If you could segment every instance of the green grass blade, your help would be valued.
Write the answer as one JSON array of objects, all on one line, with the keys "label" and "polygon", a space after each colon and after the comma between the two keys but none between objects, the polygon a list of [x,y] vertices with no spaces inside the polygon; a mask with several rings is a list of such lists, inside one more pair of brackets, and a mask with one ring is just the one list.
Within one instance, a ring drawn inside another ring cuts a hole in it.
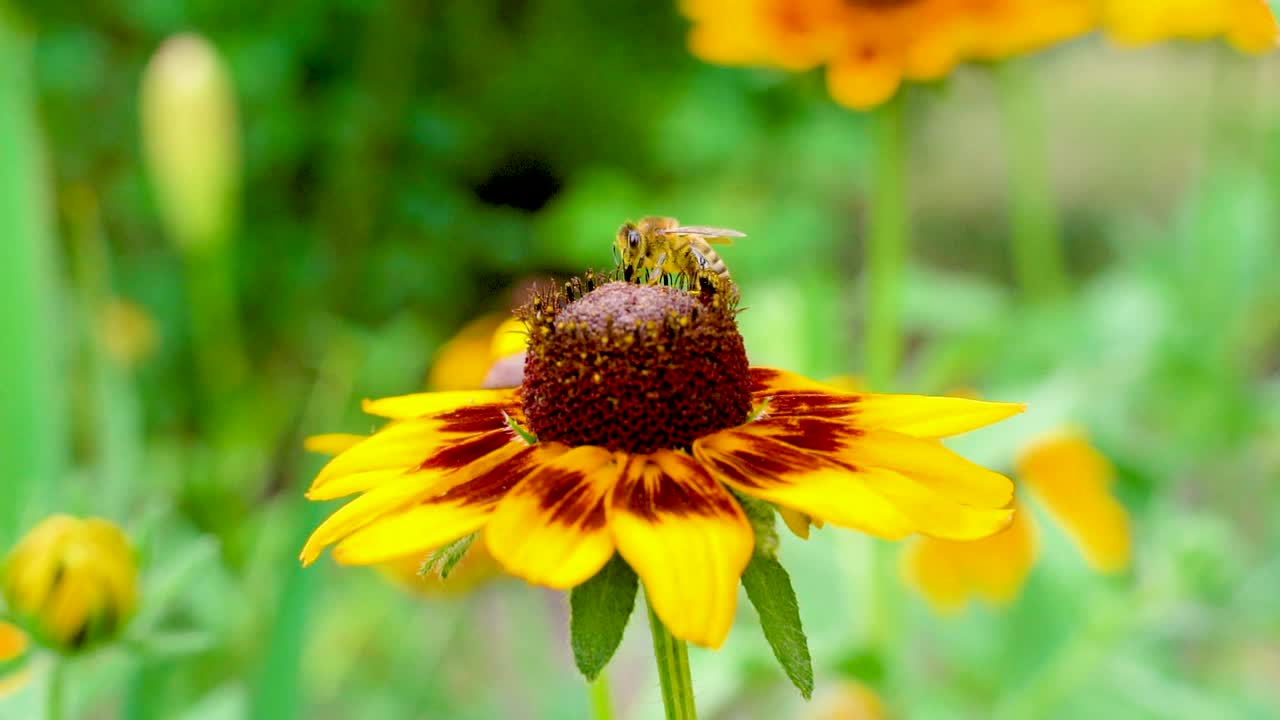
[{"label": "green grass blade", "polygon": [[36,121],[35,94],[32,78],[32,41],[8,12],[0,6],[0,309],[0,338],[5,339],[0,354],[0,456],[3,460],[3,476],[0,480],[0,547],[6,546],[28,521],[33,508],[46,506],[63,471],[66,446],[61,327],[58,309],[55,242],[51,219],[49,189],[42,142]]}]

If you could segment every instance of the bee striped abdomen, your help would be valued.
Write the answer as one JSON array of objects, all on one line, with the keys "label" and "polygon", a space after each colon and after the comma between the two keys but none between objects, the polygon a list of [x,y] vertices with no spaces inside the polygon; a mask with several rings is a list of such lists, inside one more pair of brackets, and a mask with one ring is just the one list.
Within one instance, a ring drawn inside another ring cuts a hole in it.
[{"label": "bee striped abdomen", "polygon": [[696,258],[700,267],[710,271],[725,279],[729,279],[729,272],[724,262],[708,243],[700,238],[690,238],[689,250]]}]

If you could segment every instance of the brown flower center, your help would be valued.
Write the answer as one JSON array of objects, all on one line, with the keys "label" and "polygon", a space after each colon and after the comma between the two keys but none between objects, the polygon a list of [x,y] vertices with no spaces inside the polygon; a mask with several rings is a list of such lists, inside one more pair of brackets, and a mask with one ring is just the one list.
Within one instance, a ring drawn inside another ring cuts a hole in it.
[{"label": "brown flower center", "polygon": [[749,368],[741,335],[737,329],[732,302],[709,302],[706,294],[699,296],[671,287],[611,282],[577,296],[571,285],[566,293],[536,299],[524,312],[531,333],[522,389],[524,417],[540,441],[559,441],[573,446],[595,445],[626,452],[643,453],[665,448],[687,448],[699,436],[744,423],[751,409]]}]

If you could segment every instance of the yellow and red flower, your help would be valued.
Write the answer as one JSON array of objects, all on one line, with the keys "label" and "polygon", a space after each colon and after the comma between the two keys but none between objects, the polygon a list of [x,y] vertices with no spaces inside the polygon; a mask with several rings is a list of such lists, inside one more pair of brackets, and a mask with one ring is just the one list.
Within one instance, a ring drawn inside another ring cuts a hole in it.
[{"label": "yellow and red flower", "polygon": [[1103,0],[1102,22],[1112,40],[1128,45],[1143,45],[1171,39],[1206,40],[1221,37],[1242,52],[1261,53],[1273,50],[1277,47],[1278,28],[1272,12],[1265,0]]},{"label": "yellow and red flower", "polygon": [[750,495],[792,512],[893,540],[917,533],[955,540],[979,539],[1000,531],[1010,523],[1011,480],[962,459],[935,440],[1000,421],[1023,410],[1021,405],[954,398],[845,392],[781,370],[749,367],[729,295],[623,283],[597,284],[590,277],[558,293],[536,297],[522,313],[530,338],[522,386],[514,389],[424,393],[366,401],[365,412],[390,420],[386,427],[337,454],[316,476],[307,497],[325,500],[360,494],[317,528],[300,554],[308,565],[332,544],[334,559],[343,564],[374,564],[427,553],[482,529],[489,551],[508,572],[538,585],[567,590],[591,578],[617,552],[637,572],[654,611],[677,638],[713,648],[722,644],[734,616],[740,576],[754,549],[755,534],[734,494]]},{"label": "yellow and red flower", "polygon": [[[1017,464],[1017,476],[1075,543],[1093,569],[1101,573],[1121,572],[1129,566],[1131,546],[1128,512],[1109,492],[1115,474],[1109,462],[1077,431],[1059,433],[1033,443],[1021,455]],[[907,548],[903,558],[903,574],[937,609],[944,611],[960,610],[973,595],[995,604],[1005,604],[1016,598],[1037,558],[1037,532],[1032,514],[1016,503],[1014,520],[1008,528],[987,538],[965,543],[934,538],[922,538]]]}]

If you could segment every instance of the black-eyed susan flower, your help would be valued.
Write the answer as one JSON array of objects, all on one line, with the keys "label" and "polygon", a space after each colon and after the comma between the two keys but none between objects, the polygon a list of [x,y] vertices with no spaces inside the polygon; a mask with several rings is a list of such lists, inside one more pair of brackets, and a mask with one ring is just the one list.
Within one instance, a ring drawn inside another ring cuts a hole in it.
[{"label": "black-eyed susan flower", "polygon": [[954,398],[844,392],[781,370],[749,367],[730,293],[614,282],[599,285],[591,275],[556,292],[535,297],[521,313],[529,336],[522,386],[516,389],[424,393],[366,401],[365,412],[390,420],[382,429],[334,457],[315,478],[307,497],[320,501],[360,494],[319,525],[301,552],[302,563],[311,564],[328,546],[339,563],[360,565],[425,554],[482,529],[489,551],[508,572],[536,584],[564,590],[582,584],[618,553],[639,576],[652,609],[675,637],[713,648],[723,643],[735,611],[739,578],[752,555],[756,538],[738,496],[750,496],[824,521],[895,540],[916,533],[952,539],[975,539],[997,533],[1011,521],[1009,479],[968,462],[935,440],[1000,421],[1022,410],[1021,405]]},{"label": "black-eyed susan flower", "polygon": [[[1075,543],[1093,569],[1102,573],[1120,572],[1128,567],[1131,547],[1128,513],[1109,492],[1114,473],[1109,462],[1080,433],[1069,430],[1034,442],[1022,453],[1017,464],[1017,477]],[[989,537],[967,543],[924,537],[907,548],[903,556],[903,574],[937,609],[950,612],[960,609],[974,595],[994,604],[1005,604],[1016,598],[1036,560],[1037,532],[1032,514],[1015,504],[1015,519],[1008,528]]]},{"label": "black-eyed susan flower", "polygon": [[1271,51],[1277,47],[1278,28],[1272,12],[1265,0],[1103,0],[1102,23],[1108,35],[1117,42],[1128,45],[1142,45],[1173,39],[1205,40],[1221,37],[1242,52],[1259,53]]},{"label": "black-eyed susan flower", "polygon": [[10,610],[41,643],[63,652],[78,651],[113,637],[121,630],[132,613],[137,601],[137,570],[132,551],[124,534],[116,525],[99,518],[82,519],[66,515],[54,515],[41,522],[19,541],[6,560],[3,577],[3,593]]},{"label": "black-eyed susan flower", "polygon": [[22,629],[11,623],[0,621],[0,699],[24,685],[29,676],[29,669],[25,665],[25,661],[30,652],[31,646],[29,637]]}]

